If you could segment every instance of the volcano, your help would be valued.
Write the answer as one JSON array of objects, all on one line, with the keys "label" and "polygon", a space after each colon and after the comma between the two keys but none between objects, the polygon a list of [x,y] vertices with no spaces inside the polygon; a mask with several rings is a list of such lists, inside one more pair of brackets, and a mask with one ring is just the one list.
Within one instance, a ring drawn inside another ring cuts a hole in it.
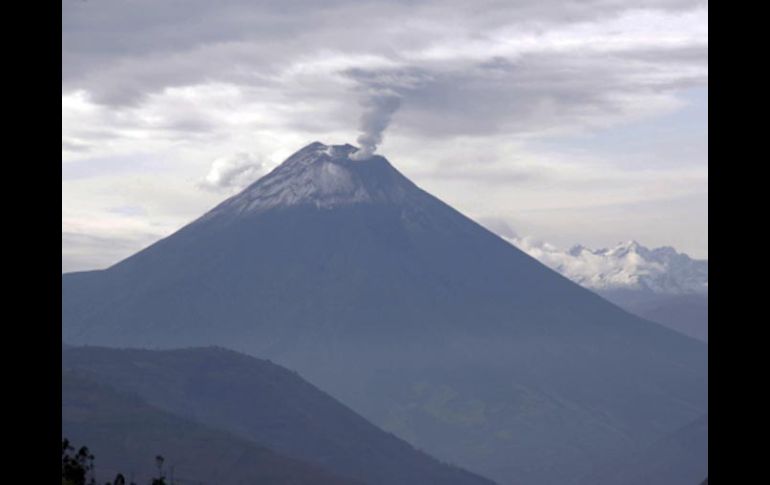
[{"label": "volcano", "polygon": [[418,187],[379,155],[358,161],[348,158],[357,149],[350,145],[326,145],[316,142],[298,151],[270,173],[168,237],[105,270],[62,275],[62,333],[65,343],[158,349],[216,345],[273,360],[296,371],[367,418],[432,455],[507,484],[574,484],[597,467],[628,457],[707,413],[707,345],[632,315],[551,270]]}]

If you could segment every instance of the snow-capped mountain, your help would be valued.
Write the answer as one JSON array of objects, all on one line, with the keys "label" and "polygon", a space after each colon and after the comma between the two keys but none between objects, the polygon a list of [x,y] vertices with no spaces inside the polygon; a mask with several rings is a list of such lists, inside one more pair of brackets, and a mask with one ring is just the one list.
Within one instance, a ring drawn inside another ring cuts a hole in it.
[{"label": "snow-capped mountain", "polygon": [[647,248],[634,241],[623,242],[611,248],[593,250],[580,245],[574,246],[568,250],[562,250],[548,243],[538,242],[528,238],[506,238],[517,247],[578,284],[596,291],[629,290],[650,292],[655,294],[678,295],[694,294],[703,295],[708,294],[708,261],[693,259],[671,247]]},{"label": "snow-capped mountain", "polygon": [[305,205],[328,209],[340,206],[367,203],[405,203],[409,195],[419,190],[414,184],[392,168],[384,158],[376,155],[369,158],[364,163],[348,158],[357,148],[349,144],[328,146],[315,141],[288,158],[285,162],[238,194],[227,200],[208,213],[208,217],[224,214],[244,214],[260,212],[276,207],[289,207]]},{"label": "snow-capped mountain", "polygon": [[580,285],[590,289],[629,312],[700,340],[708,342],[708,261],[694,259],[669,247],[649,249],[634,241],[621,243],[611,248],[593,250],[577,244],[566,251],[546,242],[540,242],[531,238],[514,236],[502,236],[520,249]]}]

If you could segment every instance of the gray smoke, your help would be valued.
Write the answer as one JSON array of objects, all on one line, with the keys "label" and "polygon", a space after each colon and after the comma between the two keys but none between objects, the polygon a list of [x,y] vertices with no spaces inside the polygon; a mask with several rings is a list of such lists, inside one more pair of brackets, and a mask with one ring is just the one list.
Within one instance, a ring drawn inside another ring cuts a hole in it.
[{"label": "gray smoke", "polygon": [[361,116],[359,129],[362,133],[357,139],[360,149],[349,156],[354,160],[363,160],[372,156],[376,150],[378,145],[382,142],[384,131],[390,123],[392,116],[400,106],[401,98],[397,95],[391,92],[377,94],[367,97],[363,103],[364,110]]}]

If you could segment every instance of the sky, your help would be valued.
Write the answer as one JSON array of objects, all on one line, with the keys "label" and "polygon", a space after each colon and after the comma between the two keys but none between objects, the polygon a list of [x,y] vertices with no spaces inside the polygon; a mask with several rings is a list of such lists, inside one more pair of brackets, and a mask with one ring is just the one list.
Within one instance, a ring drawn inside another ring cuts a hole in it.
[{"label": "sky", "polygon": [[579,243],[596,249],[632,239],[650,247],[671,246],[696,258],[708,258],[708,3],[688,0],[479,1],[254,0],[62,0],[62,271],[104,268],[170,234],[272,169],[295,151],[316,140],[328,144],[367,143],[422,188],[498,232],[529,237],[566,247]]}]

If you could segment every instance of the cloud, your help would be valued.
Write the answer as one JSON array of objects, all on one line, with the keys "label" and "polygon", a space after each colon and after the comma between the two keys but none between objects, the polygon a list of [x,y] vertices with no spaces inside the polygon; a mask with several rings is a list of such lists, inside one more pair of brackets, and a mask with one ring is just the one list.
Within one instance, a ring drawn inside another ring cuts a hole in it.
[{"label": "cloud", "polygon": [[147,211],[142,206],[138,205],[128,205],[126,206],[112,207],[108,209],[109,212],[125,216],[147,216]]},{"label": "cloud", "polygon": [[62,272],[98,269],[106,268],[159,240],[164,236],[165,228],[158,227],[154,222],[148,220],[146,210],[139,206],[118,206],[107,208],[101,211],[90,211],[86,213],[78,213],[70,207],[63,207],[62,226]]},{"label": "cloud", "polygon": [[238,153],[232,156],[220,157],[213,162],[207,175],[198,184],[202,189],[217,191],[231,191],[241,189],[253,182],[263,174],[265,168],[264,164],[252,155],[245,153]]},{"label": "cloud", "polygon": [[128,235],[118,234],[111,235],[109,234],[101,235],[62,231],[62,273],[106,268],[146,247],[162,237],[162,235],[146,233]]},{"label": "cloud", "polygon": [[[688,88],[703,85],[707,79],[705,67],[693,68],[684,63],[674,68],[664,69],[660,67],[669,54],[675,56],[679,53],[660,48],[655,60],[637,58],[633,62],[622,59],[608,61],[607,53],[563,52],[526,53],[513,58],[498,57],[480,62],[464,62],[452,61],[433,67],[420,84],[401,91],[402,110],[399,117],[399,129],[435,139],[460,135],[502,133],[525,136],[554,134],[600,128],[673,111],[681,106],[677,93]],[[648,55],[649,49],[639,52],[630,48],[621,56]],[[369,73],[372,78],[387,78],[387,70]],[[700,60],[705,62],[708,53],[702,50]]]},{"label": "cloud", "polygon": [[[182,138],[213,132],[227,120],[202,94],[208,86],[227,86],[237,90],[240,101],[229,108],[241,113],[265,113],[264,120],[275,128],[308,132],[308,138],[318,139],[317,133],[332,128],[353,132],[358,118],[366,153],[372,153],[392,115],[400,108],[394,128],[397,132],[434,139],[493,133],[530,136],[600,128],[678,109],[678,92],[707,82],[707,4],[696,1],[623,2],[606,0],[570,3],[525,1],[474,6],[471,11],[456,2],[319,2],[291,1],[293,9],[266,2],[231,1],[219,9],[199,0],[187,3],[182,17],[175,6],[141,0],[129,6],[113,2],[67,2],[63,17],[63,93],[83,92],[89,103],[110,107],[110,122]],[[338,18],[340,11],[359,20],[341,27]],[[362,97],[360,107],[350,101]]]},{"label": "cloud", "polygon": [[[191,218],[191,208],[215,203],[218,196],[240,188],[308,142],[349,143],[363,132],[362,145],[377,149],[415,181],[465,212],[549,226],[547,235],[561,233],[573,239],[581,229],[562,208],[586,206],[585,217],[596,218],[595,207],[641,200],[656,201],[632,216],[612,216],[602,237],[621,237],[635,225],[658,233],[658,240],[684,236],[648,223],[659,215],[658,207],[690,192],[707,193],[707,141],[701,125],[683,141],[684,126],[674,118],[694,102],[687,93],[708,88],[708,3],[695,0],[480,1],[439,0],[289,0],[278,2],[263,0],[187,1],[181,10],[177,2],[137,0],[130,2],[63,2],[62,7],[62,124],[63,206],[78,204],[90,214],[101,214],[109,207],[148,203],[149,215],[169,219],[167,227],[178,227]],[[597,153],[595,135],[626,126],[633,146]],[[699,201],[664,213],[690,214],[687,220],[707,228],[703,210],[691,215]],[[231,160],[216,168],[211,161],[233,153],[247,153],[253,164]],[[171,185],[185,203],[186,213],[164,200]],[[690,226],[689,250],[707,232]],[[96,198],[124,192],[123,200],[97,204]],[[691,164],[700,166],[702,176],[681,178]],[[636,127],[651,120],[662,123],[640,135]],[[143,193],[123,191],[142,176]],[[654,161],[655,173],[644,172]]]},{"label": "cloud", "polygon": [[372,156],[378,146],[382,141],[384,132],[390,122],[392,116],[398,109],[401,102],[399,96],[392,94],[377,94],[367,98],[364,102],[364,111],[361,117],[359,128],[362,133],[358,136],[357,141],[360,147],[358,151],[350,155],[350,158],[354,160],[363,160]]},{"label": "cloud", "polygon": [[88,152],[90,147],[87,144],[81,143],[75,140],[66,140],[62,139],[62,151],[81,153]]}]

